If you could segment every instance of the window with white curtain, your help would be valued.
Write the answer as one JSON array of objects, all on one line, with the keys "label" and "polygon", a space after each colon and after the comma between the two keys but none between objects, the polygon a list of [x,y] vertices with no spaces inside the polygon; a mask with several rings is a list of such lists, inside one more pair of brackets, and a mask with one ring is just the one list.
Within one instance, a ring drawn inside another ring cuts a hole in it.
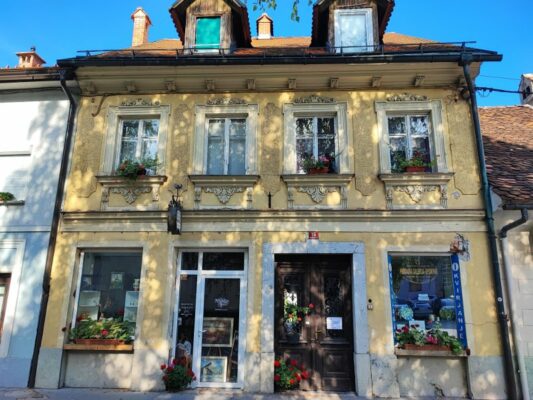
[{"label": "window with white curtain", "polygon": [[157,158],[158,148],[159,119],[148,118],[146,119],[125,119],[121,120],[121,141],[119,155],[117,165],[126,160],[130,160],[153,159]]},{"label": "window with white curtain", "polygon": [[229,105],[196,105],[195,138],[193,168],[193,175],[223,175],[232,176],[257,174],[257,128],[258,106],[251,104],[231,104]]},{"label": "window with white curtain", "polygon": [[208,126],[207,130],[208,134],[207,171],[207,175],[244,175],[246,172],[246,118],[210,118],[207,122]]},{"label": "window with white curtain", "polygon": [[336,51],[345,53],[366,52],[373,50],[373,40],[372,11],[369,7],[362,9],[345,9],[335,10],[335,43]]}]

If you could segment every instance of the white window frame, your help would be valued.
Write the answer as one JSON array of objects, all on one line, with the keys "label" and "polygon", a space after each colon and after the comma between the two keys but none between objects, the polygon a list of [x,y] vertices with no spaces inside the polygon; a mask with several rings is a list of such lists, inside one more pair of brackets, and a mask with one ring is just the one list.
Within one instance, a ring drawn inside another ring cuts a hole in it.
[{"label": "white window frame", "polygon": [[428,115],[431,129],[429,138],[432,157],[432,162],[434,162],[433,173],[445,173],[449,172],[447,158],[445,150],[445,139],[443,122],[442,117],[442,103],[438,100],[432,100],[428,101],[383,102],[376,102],[375,106],[377,114],[377,120],[379,141],[380,159],[380,172],[390,174],[391,172],[390,147],[388,124],[388,118],[392,116],[413,115]]},{"label": "white window frame", "polygon": [[[338,52],[347,53],[368,52],[372,52],[374,49],[374,34],[372,12],[372,8],[363,8],[359,9],[338,9],[334,11],[334,22],[335,42],[335,46],[340,47],[335,50]],[[341,36],[340,18],[343,16],[356,16],[362,14],[365,18],[367,36],[366,39],[366,48],[341,49]]]},{"label": "white window frame", "polygon": [[283,109],[284,117],[284,128],[285,134],[283,170],[283,174],[298,174],[297,167],[296,144],[296,118],[305,118],[327,116],[334,116],[336,125],[335,152],[335,157],[338,174],[350,173],[353,169],[353,162],[349,156],[349,137],[347,129],[347,103],[341,103],[311,104],[289,103],[284,105]]},{"label": "white window frame", "polygon": [[107,131],[105,143],[103,161],[100,172],[101,175],[111,175],[117,168],[120,155],[123,120],[146,119],[159,119],[158,144],[157,160],[158,159],[157,175],[164,175],[165,171],[165,163],[166,147],[168,135],[168,123],[170,112],[170,106],[160,105],[158,106],[129,106],[109,107],[107,123]]},{"label": "white window frame", "polygon": [[[250,248],[237,247],[232,248],[224,247],[214,247],[204,248],[184,247],[178,249],[176,272],[174,306],[173,314],[171,319],[173,324],[170,330],[172,342],[170,348],[170,355],[175,355],[178,335],[178,326],[180,293],[180,275],[197,275],[196,305],[194,319],[195,332],[194,345],[192,357],[193,363],[192,367],[198,379],[192,383],[192,387],[232,388],[236,389],[243,388],[245,384],[245,370],[247,365],[246,342],[248,324],[247,316],[251,310],[247,301],[248,295],[248,276]],[[226,382],[200,382],[200,369],[202,341],[202,331],[200,327],[204,315],[205,280],[211,278],[240,279],[239,324],[238,328],[239,334],[238,360],[239,368],[236,383]],[[202,270],[203,256],[206,253],[244,253],[244,270]],[[196,270],[181,270],[182,254],[186,252],[198,252],[198,266]]]},{"label": "white window frame", "polygon": [[8,357],[11,338],[14,333],[16,333],[15,326],[15,320],[17,319],[18,323],[22,323],[22,318],[27,318],[27,316],[16,315],[20,283],[20,279],[22,272],[23,262],[26,242],[23,240],[2,240],[0,243],[0,249],[12,249],[16,252],[13,264],[6,265],[0,264],[0,273],[10,274],[10,282],[7,299],[3,300],[7,302],[6,305],[3,324],[2,337],[0,341],[0,358]]},{"label": "white window frame", "polygon": [[[195,142],[192,173],[196,175],[207,175],[208,145],[208,123],[209,119],[241,118],[246,119],[245,170],[245,175],[252,175],[257,174],[258,169],[257,158],[257,135],[258,105],[249,104],[245,105],[211,106],[200,105],[196,106],[195,135]],[[227,165],[224,169],[227,170]]]}]

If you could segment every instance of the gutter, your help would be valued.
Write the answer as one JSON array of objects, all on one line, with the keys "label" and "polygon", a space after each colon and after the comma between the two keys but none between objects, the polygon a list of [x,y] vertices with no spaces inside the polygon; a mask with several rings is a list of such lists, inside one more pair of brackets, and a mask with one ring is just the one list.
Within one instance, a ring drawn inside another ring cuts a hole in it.
[{"label": "gutter", "polygon": [[37,368],[43,333],[50,290],[51,273],[57,238],[61,212],[61,208],[67,174],[75,120],[77,108],[77,103],[66,82],[71,76],[69,70],[60,70],[59,73],[60,84],[63,91],[69,100],[70,104],[68,119],[63,148],[54,207],[47,254],[45,269],[43,277],[42,292],[35,344],[31,361],[28,383],[29,388],[35,387]]},{"label": "gutter", "polygon": [[[157,56],[127,55],[112,57],[101,57],[97,56],[81,57],[59,60],[58,65],[68,68],[87,66],[186,66],[209,65],[277,65],[300,64],[357,64],[390,63],[435,62],[447,62],[460,63],[465,56],[463,52],[431,53],[418,53],[361,54],[353,55],[331,54],[333,55],[269,56],[260,55],[256,56],[201,56],[197,55],[185,56],[180,55],[170,56]],[[502,61],[502,55],[495,53],[468,53],[471,62]]]},{"label": "gutter", "polygon": [[503,265],[503,267],[506,277],[507,291],[511,308],[511,318],[513,329],[512,328],[513,339],[516,351],[516,355],[518,362],[518,376],[521,386],[522,396],[524,400],[530,400],[528,380],[524,357],[524,350],[522,345],[522,341],[519,329],[519,322],[517,319],[518,312],[515,300],[515,296],[511,284],[513,278],[510,266],[507,233],[511,230],[525,224],[528,220],[528,208],[532,207],[525,206],[523,207],[515,207],[521,211],[521,218],[502,227],[499,234]]},{"label": "gutter", "polygon": [[487,228],[487,234],[489,243],[491,263],[499,327],[503,350],[504,366],[504,373],[507,390],[508,399],[518,399],[512,351],[509,336],[508,316],[505,310],[504,299],[498,254],[497,244],[494,221],[493,207],[484,154],[485,155],[480,124],[475,87],[471,76],[470,65],[474,60],[470,55],[463,55],[459,64],[463,67],[464,74],[468,89],[470,93],[470,104],[472,117],[475,133],[478,161],[480,170],[485,211],[485,217]]}]

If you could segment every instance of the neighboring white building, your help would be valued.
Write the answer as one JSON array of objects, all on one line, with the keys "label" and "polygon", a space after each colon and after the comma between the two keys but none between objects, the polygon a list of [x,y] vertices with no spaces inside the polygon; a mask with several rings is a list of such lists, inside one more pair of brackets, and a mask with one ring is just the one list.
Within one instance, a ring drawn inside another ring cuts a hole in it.
[{"label": "neighboring white building", "polygon": [[70,103],[60,87],[59,69],[43,67],[44,61],[33,50],[19,54],[19,67],[0,69],[0,190],[1,194],[0,207],[0,387],[26,387],[35,343],[41,301],[43,281],[62,154]]},{"label": "neighboring white building", "polygon": [[[533,224],[533,161],[533,106],[529,105],[507,107],[486,107],[480,109],[480,116],[483,133],[489,180],[493,190],[494,206],[498,208],[495,213],[495,222],[497,233],[500,239],[500,251],[503,279],[507,281],[508,301],[513,333],[515,353],[517,364],[516,368],[522,384],[523,398],[527,400],[533,397]],[[528,75],[522,75],[522,81],[526,83]],[[533,96],[529,95],[529,101],[533,104]],[[533,79],[533,75],[529,75],[529,79]]]},{"label": "neighboring white building", "polygon": [[522,74],[521,79],[519,86],[519,90],[523,93],[520,95],[521,104],[526,104],[533,105],[533,73],[529,74]]}]

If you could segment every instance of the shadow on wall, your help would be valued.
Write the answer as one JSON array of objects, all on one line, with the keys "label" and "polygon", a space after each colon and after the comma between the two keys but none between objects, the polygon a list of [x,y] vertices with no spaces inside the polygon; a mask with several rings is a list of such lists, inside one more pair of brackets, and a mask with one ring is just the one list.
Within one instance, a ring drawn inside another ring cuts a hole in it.
[{"label": "shadow on wall", "polygon": [[[41,298],[44,267],[48,248],[49,234],[56,194],[58,177],[69,108],[68,101],[63,99],[59,93],[32,96],[32,101],[21,101],[20,97],[4,97],[0,103],[0,113],[5,123],[16,130],[4,130],[0,136],[0,151],[31,151],[27,161],[17,162],[21,157],[9,155],[0,156],[3,168],[3,182],[13,182],[20,187],[23,198],[17,196],[17,200],[24,200],[25,205],[12,205],[0,207],[0,224],[3,231],[0,235],[0,242],[4,240],[25,240],[24,254],[18,290],[14,287],[10,288],[8,301],[11,302],[14,296],[16,303],[13,328],[10,343],[9,356],[29,360],[32,355]],[[0,252],[0,265],[12,270],[15,262],[10,252]],[[0,191],[10,191],[8,187],[0,187]],[[27,119],[20,124],[20,118]]]}]

